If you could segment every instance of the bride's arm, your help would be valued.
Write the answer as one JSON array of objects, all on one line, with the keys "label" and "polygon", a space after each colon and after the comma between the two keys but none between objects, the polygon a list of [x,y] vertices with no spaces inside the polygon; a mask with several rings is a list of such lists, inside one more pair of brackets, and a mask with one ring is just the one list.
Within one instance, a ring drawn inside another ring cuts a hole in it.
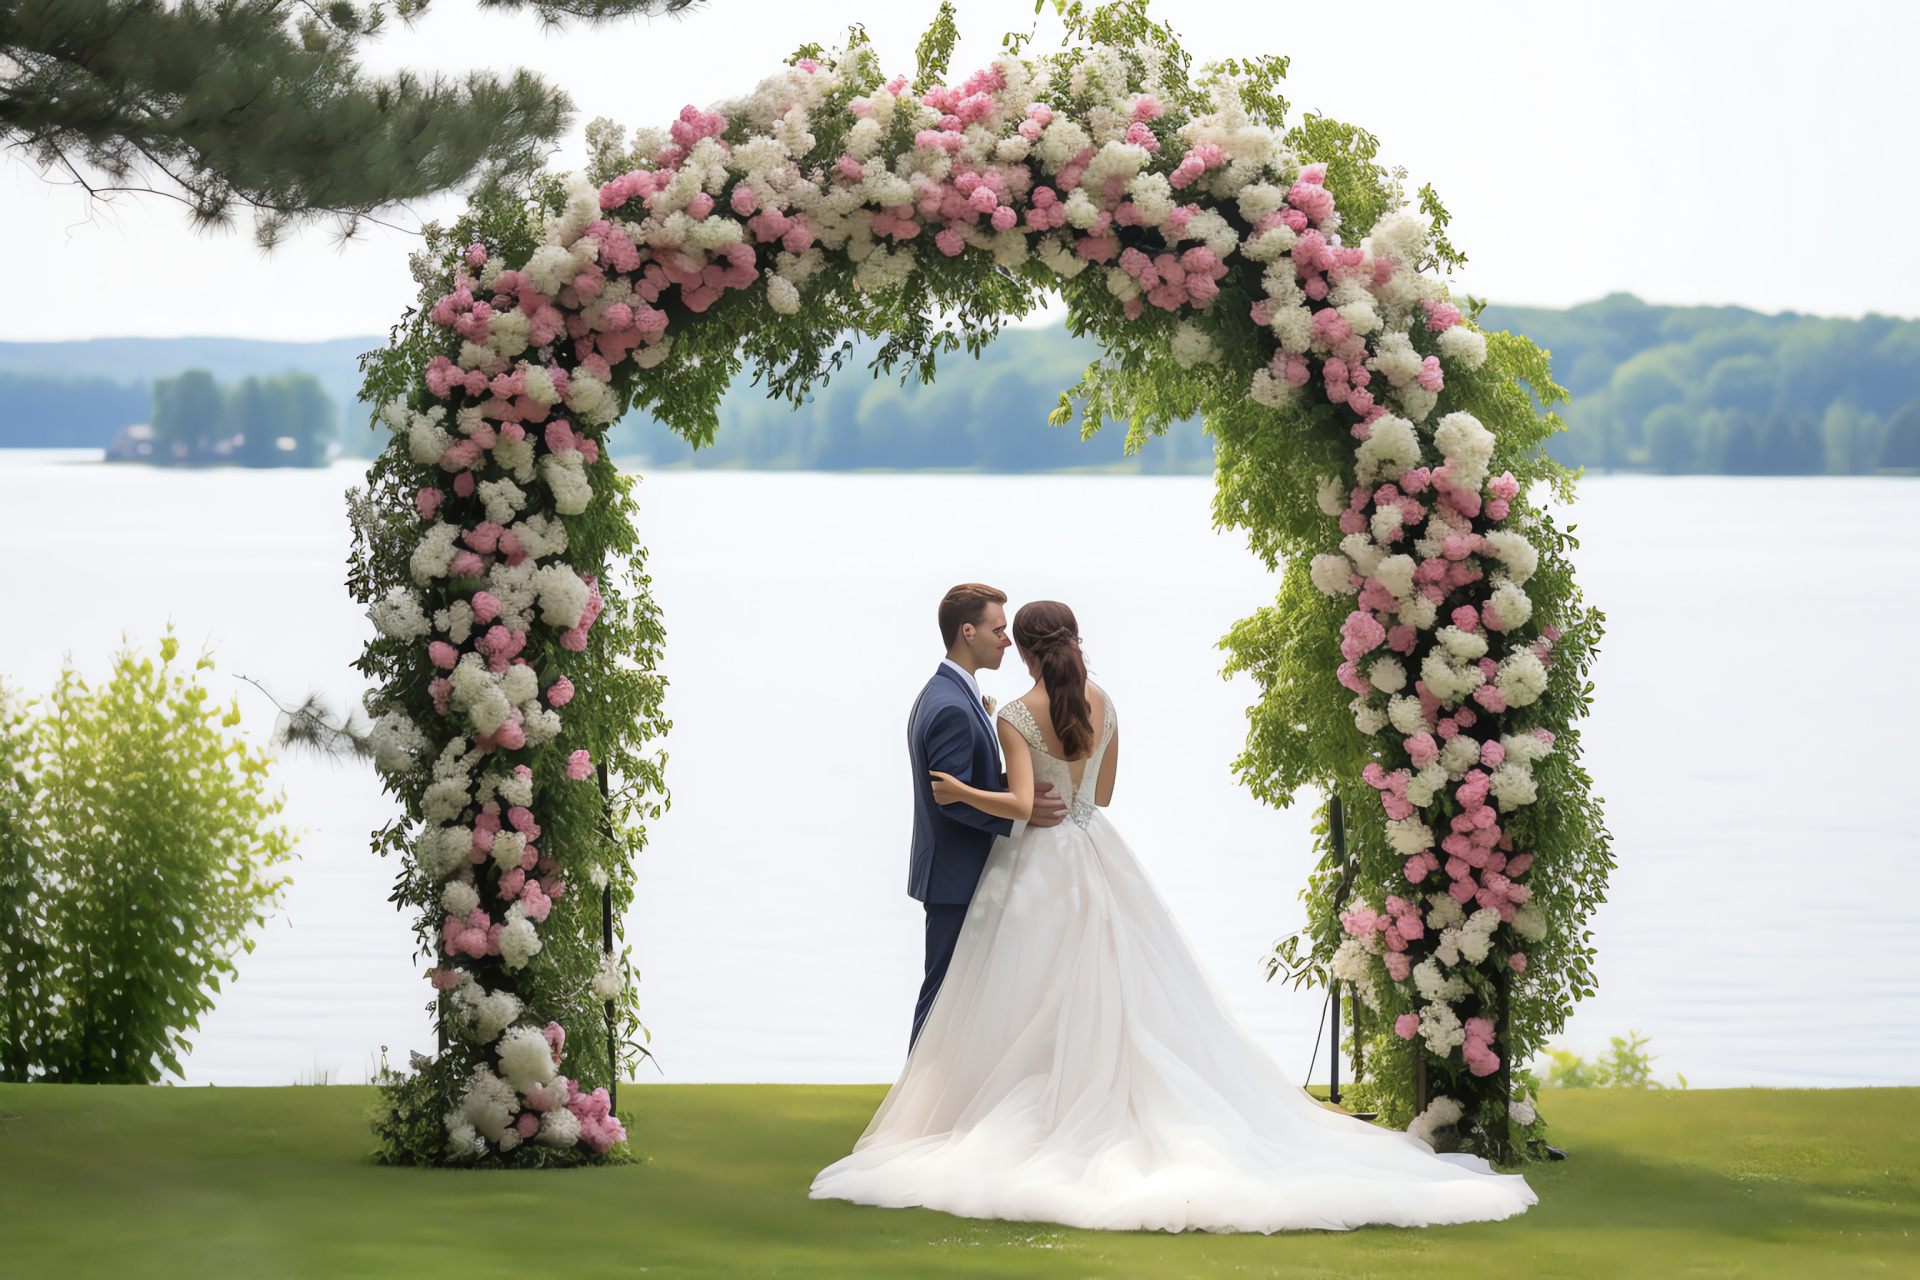
[{"label": "bride's arm", "polygon": [[1116,727],[1113,737],[1107,747],[1095,788],[1095,804],[1104,808],[1110,804],[1116,783],[1119,748],[1119,732]]},{"label": "bride's arm", "polygon": [[930,770],[934,800],[941,805],[959,803],[995,816],[1023,822],[1032,817],[1034,782],[1031,757],[1024,739],[1006,721],[999,721],[997,727],[1007,765],[1007,791],[982,791],[938,770]]}]

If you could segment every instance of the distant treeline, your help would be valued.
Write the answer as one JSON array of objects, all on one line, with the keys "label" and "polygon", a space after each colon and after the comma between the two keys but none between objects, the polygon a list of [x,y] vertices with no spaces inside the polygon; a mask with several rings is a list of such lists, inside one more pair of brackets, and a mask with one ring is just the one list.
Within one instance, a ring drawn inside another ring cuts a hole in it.
[{"label": "distant treeline", "polygon": [[1063,326],[1005,329],[976,361],[960,353],[942,360],[933,384],[867,371],[875,344],[858,344],[843,369],[799,408],[770,400],[744,377],[729,390],[722,403],[715,444],[695,452],[661,423],[631,414],[609,440],[614,455],[634,457],[647,466],[796,470],[939,469],[1009,473],[1083,468],[1148,473],[1210,473],[1213,465],[1212,444],[1196,423],[1182,423],[1129,459],[1125,453],[1126,424],[1109,424],[1088,441],[1081,440],[1078,426],[1051,427],[1047,420],[1062,393],[1101,352],[1095,341],[1070,337]]},{"label": "distant treeline", "polygon": [[1574,397],[1562,411],[1570,429],[1549,442],[1549,451],[1564,463],[1597,469],[1720,474],[1853,474],[1920,470],[1920,322],[1872,315],[1857,319],[1829,319],[1792,314],[1767,315],[1737,307],[1651,306],[1630,295],[1618,294],[1565,310],[1488,306],[1479,319],[1483,328],[1523,333],[1552,352],[1554,376]]},{"label": "distant treeline", "polygon": [[296,373],[264,378],[249,376],[225,388],[206,370],[190,370],[172,378],[154,380],[151,386],[152,410],[147,432],[130,429],[109,446],[109,459],[169,465],[198,465],[223,462],[258,467],[321,465],[327,460],[327,446],[335,431],[335,406],[312,374]]},{"label": "distant treeline", "polygon": [[[1482,327],[1525,334],[1552,352],[1555,375],[1575,396],[1562,411],[1571,428],[1548,444],[1560,461],[1602,470],[1751,474],[1848,474],[1920,470],[1920,322],[1871,315],[1857,320],[1764,314],[1741,308],[1656,306],[1621,293],[1568,309],[1488,306]],[[1005,330],[979,360],[949,356],[932,385],[866,371],[874,346],[860,345],[841,372],[797,409],[769,400],[745,378],[727,393],[716,444],[696,453],[659,423],[636,414],[614,429],[612,452],[650,467],[841,470],[943,469],[1009,472],[1067,469],[1205,473],[1212,468],[1212,444],[1195,423],[1183,424],[1130,459],[1124,455],[1124,428],[1112,424],[1084,443],[1075,428],[1047,426],[1046,417],[1099,349],[1055,327]],[[339,441],[348,453],[369,454],[385,443],[385,428],[366,429],[367,409],[355,403],[357,354],[380,344],[365,338],[310,344],[250,342],[235,339],[101,340],[73,343],[0,343],[0,446],[105,445],[127,424],[150,420],[149,384],[192,367],[232,383],[298,369],[315,374],[333,403],[349,406]]]},{"label": "distant treeline", "polygon": [[311,374],[336,408],[339,446],[352,455],[371,456],[386,443],[387,431],[367,429],[370,410],[355,402],[360,382],[358,354],[383,345],[380,338],[364,337],[307,343],[195,337],[191,338],[116,338],[58,342],[0,342],[0,447],[106,447],[128,426],[152,423],[152,383],[192,370],[204,370],[222,384],[237,385],[249,378],[270,379],[293,373]]}]

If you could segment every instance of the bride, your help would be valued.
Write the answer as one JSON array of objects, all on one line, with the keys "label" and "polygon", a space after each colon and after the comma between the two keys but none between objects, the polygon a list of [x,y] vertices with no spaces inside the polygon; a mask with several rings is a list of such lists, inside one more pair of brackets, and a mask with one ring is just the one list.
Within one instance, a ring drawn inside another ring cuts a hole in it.
[{"label": "bride", "polygon": [[1244,1231],[1454,1223],[1506,1218],[1537,1200],[1522,1177],[1497,1174],[1475,1156],[1437,1155],[1420,1140],[1330,1111],[1294,1085],[1233,1018],[1127,844],[1101,811],[1114,792],[1118,759],[1117,717],[1107,693],[1087,680],[1075,617],[1063,603],[1038,601],[1017,611],[1012,635],[1036,685],[997,713],[996,725],[1007,764],[1007,791],[984,792],[936,772],[933,796],[1018,821],[1029,817],[1037,778],[1068,802],[1068,822],[996,840],[965,918],[950,970],[904,1069],[851,1154],[818,1174],[810,1195],[889,1207],[923,1206],[967,1217],[1047,1221],[1085,1228]]}]

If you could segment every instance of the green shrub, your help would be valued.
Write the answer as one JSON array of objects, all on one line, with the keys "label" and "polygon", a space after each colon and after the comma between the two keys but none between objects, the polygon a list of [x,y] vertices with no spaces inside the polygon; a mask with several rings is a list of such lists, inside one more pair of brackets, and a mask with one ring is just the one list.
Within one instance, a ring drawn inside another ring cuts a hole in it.
[{"label": "green shrub", "polygon": [[42,703],[6,702],[0,713],[0,1026],[0,1079],[111,1083],[156,1082],[164,1069],[178,1074],[186,1037],[234,970],[234,955],[253,946],[248,930],[264,921],[287,881],[272,874],[291,854],[292,836],[271,823],[283,800],[266,795],[268,757],[227,732],[239,723],[237,704],[215,705],[200,678],[214,663],[203,655],[189,673],[173,665],[180,646],[170,634],[161,644],[159,666],[128,651],[116,655],[110,680],[95,690],[69,669]]},{"label": "green shrub", "polygon": [[[1549,1050],[1550,1064],[1546,1083],[1552,1087],[1581,1088],[1665,1089],[1669,1086],[1653,1078],[1652,1065],[1657,1056],[1643,1052],[1650,1038],[1631,1030],[1626,1037],[1612,1037],[1609,1050],[1590,1062],[1566,1050]],[[1686,1089],[1686,1078],[1682,1074],[1678,1078],[1681,1089]]]}]

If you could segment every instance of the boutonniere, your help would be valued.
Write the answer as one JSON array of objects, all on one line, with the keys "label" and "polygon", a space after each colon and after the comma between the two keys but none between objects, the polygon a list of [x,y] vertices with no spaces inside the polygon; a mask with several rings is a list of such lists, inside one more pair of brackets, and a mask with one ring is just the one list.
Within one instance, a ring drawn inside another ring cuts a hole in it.
[{"label": "boutonniere", "polygon": [[990,718],[996,713],[998,704],[996,699],[990,695],[983,695],[983,703],[986,713]]}]

